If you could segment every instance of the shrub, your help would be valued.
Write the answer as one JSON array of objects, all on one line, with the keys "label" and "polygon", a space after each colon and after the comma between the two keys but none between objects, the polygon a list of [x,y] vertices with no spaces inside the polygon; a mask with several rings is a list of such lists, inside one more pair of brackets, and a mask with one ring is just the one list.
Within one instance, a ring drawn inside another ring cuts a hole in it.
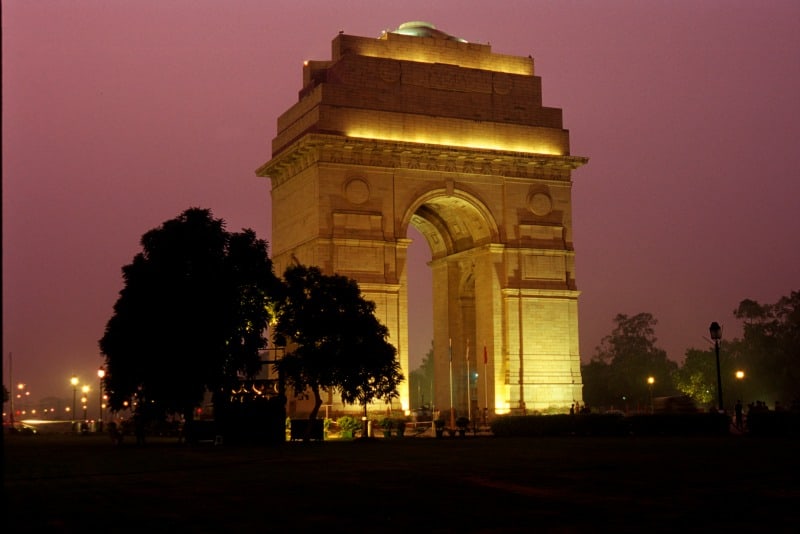
[{"label": "shrub", "polygon": [[350,416],[343,416],[338,419],[337,422],[338,425],[343,432],[348,432],[353,433],[361,429],[361,422],[354,417]]},{"label": "shrub", "polygon": [[380,420],[379,425],[382,429],[387,430],[388,430],[392,429],[394,425],[394,421],[389,417],[385,417]]},{"label": "shrub", "polygon": [[406,420],[401,418],[402,419],[397,419],[394,424],[395,424],[395,428],[397,429],[397,436],[399,437],[403,437],[405,432],[406,424]]}]

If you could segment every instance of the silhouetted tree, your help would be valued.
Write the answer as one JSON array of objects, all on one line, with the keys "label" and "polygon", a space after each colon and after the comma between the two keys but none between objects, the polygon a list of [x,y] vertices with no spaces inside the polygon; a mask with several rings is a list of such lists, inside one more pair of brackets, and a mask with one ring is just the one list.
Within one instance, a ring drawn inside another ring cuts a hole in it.
[{"label": "silhouetted tree", "polygon": [[425,404],[431,405],[433,399],[434,363],[433,357],[434,353],[433,348],[433,342],[431,342],[431,346],[421,362],[419,367],[411,372],[409,376],[409,387],[411,394],[411,406],[420,408]]},{"label": "silhouetted tree", "polygon": [[311,420],[315,419],[322,403],[321,389],[339,389],[343,402],[366,404],[375,399],[390,400],[398,395],[397,386],[403,379],[396,357],[396,349],[387,341],[388,329],[375,318],[375,304],[364,299],[355,280],[337,275],[324,275],[317,267],[289,266],[284,275],[284,298],[278,306],[277,323],[274,330],[276,343],[287,346],[287,353],[275,366],[288,385],[292,386],[297,395],[303,395],[310,389],[314,399],[314,406],[309,416]]},{"label": "silhouetted tree", "polygon": [[583,385],[583,399],[586,406],[616,408],[624,407],[624,403],[623,399],[616,397],[609,386],[611,369],[611,365],[595,358],[593,358],[589,363],[581,366],[581,370]]},{"label": "silhouetted tree", "polygon": [[785,404],[800,401],[800,309],[800,291],[792,291],[789,296],[781,297],[776,303],[762,305],[753,300],[747,299],[742,301],[734,312],[735,317],[743,321],[743,337],[736,364],[745,371],[745,387],[758,399],[769,403],[777,400]]},{"label": "silhouetted tree", "polygon": [[692,348],[686,350],[684,362],[675,373],[675,385],[680,392],[693,398],[698,405],[705,405],[714,406],[716,401],[716,361],[713,348],[706,350],[700,350]]},{"label": "silhouetted tree", "polygon": [[124,284],[99,346],[106,361],[105,387],[112,409],[120,409],[125,401],[136,395],[141,410],[147,416],[178,412],[190,417],[207,390],[217,392],[237,381],[238,375],[253,376],[260,368],[258,351],[266,345],[264,333],[270,317],[271,300],[280,286],[273,272],[265,241],[257,239],[254,232],[248,229],[238,233],[227,233],[223,220],[214,218],[208,209],[190,208],[179,216],[144,234],[141,240],[142,251],[135,256],[132,263],[122,268]]},{"label": "silhouetted tree", "polygon": [[[605,395],[604,405],[619,405],[627,401],[645,407],[649,400],[650,391],[647,382],[649,376],[654,376],[653,395],[662,395],[674,393],[673,374],[678,364],[667,359],[666,352],[656,346],[655,327],[657,320],[649,313],[640,313],[633,316],[618,314],[614,319],[615,326],[611,334],[603,338],[589,365],[582,368],[583,373],[584,390],[599,400]],[[603,385],[594,384],[594,380],[603,380]]]}]

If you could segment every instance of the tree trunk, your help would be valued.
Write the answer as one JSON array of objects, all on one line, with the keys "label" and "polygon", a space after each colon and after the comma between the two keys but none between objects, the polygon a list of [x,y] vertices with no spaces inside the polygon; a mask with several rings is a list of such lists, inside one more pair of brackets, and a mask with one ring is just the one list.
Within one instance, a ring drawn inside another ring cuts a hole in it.
[{"label": "tree trunk", "polygon": [[314,405],[310,413],[309,418],[309,424],[308,424],[305,432],[304,441],[309,441],[312,436],[313,423],[316,419],[322,404],[322,400],[318,386],[312,386],[311,389],[314,395]]},{"label": "tree trunk", "polygon": [[322,400],[320,392],[318,386],[312,386],[311,389],[314,395],[314,405],[310,414],[308,418],[312,420],[316,419],[320,409],[322,405]]},{"label": "tree trunk", "polygon": [[367,414],[367,406],[366,401],[363,403],[364,415],[362,421],[362,437],[366,438],[369,437],[369,426]]}]

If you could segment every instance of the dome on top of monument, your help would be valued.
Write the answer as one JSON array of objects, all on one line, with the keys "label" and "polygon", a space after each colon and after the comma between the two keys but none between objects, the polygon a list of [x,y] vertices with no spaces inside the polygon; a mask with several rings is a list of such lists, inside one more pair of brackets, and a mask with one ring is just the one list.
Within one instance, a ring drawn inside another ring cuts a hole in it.
[{"label": "dome on top of monument", "polygon": [[448,34],[436,28],[433,24],[422,21],[410,21],[399,25],[397,29],[389,31],[390,33],[413,36],[420,37],[429,37],[450,40],[454,40],[460,42],[468,42],[465,40]]}]

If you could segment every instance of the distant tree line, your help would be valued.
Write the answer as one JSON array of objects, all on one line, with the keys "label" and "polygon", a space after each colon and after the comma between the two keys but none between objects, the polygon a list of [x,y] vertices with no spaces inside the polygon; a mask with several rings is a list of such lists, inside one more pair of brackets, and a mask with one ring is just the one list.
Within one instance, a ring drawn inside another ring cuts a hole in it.
[{"label": "distant tree line", "polygon": [[[711,340],[707,349],[688,348],[682,365],[669,360],[665,351],[657,347],[655,334],[656,319],[648,312],[631,316],[623,314],[616,315],[612,332],[602,340],[590,362],[582,366],[584,400],[589,406],[622,409],[648,406],[651,397],[682,395],[690,396],[698,406],[710,407],[715,405],[717,397],[717,382],[715,350]],[[720,371],[725,408],[731,409],[738,398],[745,404],[762,401],[768,405],[788,408],[800,405],[800,292],[794,291],[772,304],[763,304],[747,299],[742,301],[734,312],[735,317],[743,321],[743,338],[721,339],[720,344]],[[648,383],[648,377],[653,377],[652,385]]]},{"label": "distant tree line", "polygon": [[413,408],[422,408],[426,407],[431,408],[433,404],[434,378],[434,355],[433,344],[431,341],[431,345],[428,351],[424,356],[419,367],[409,373],[410,406]]}]

